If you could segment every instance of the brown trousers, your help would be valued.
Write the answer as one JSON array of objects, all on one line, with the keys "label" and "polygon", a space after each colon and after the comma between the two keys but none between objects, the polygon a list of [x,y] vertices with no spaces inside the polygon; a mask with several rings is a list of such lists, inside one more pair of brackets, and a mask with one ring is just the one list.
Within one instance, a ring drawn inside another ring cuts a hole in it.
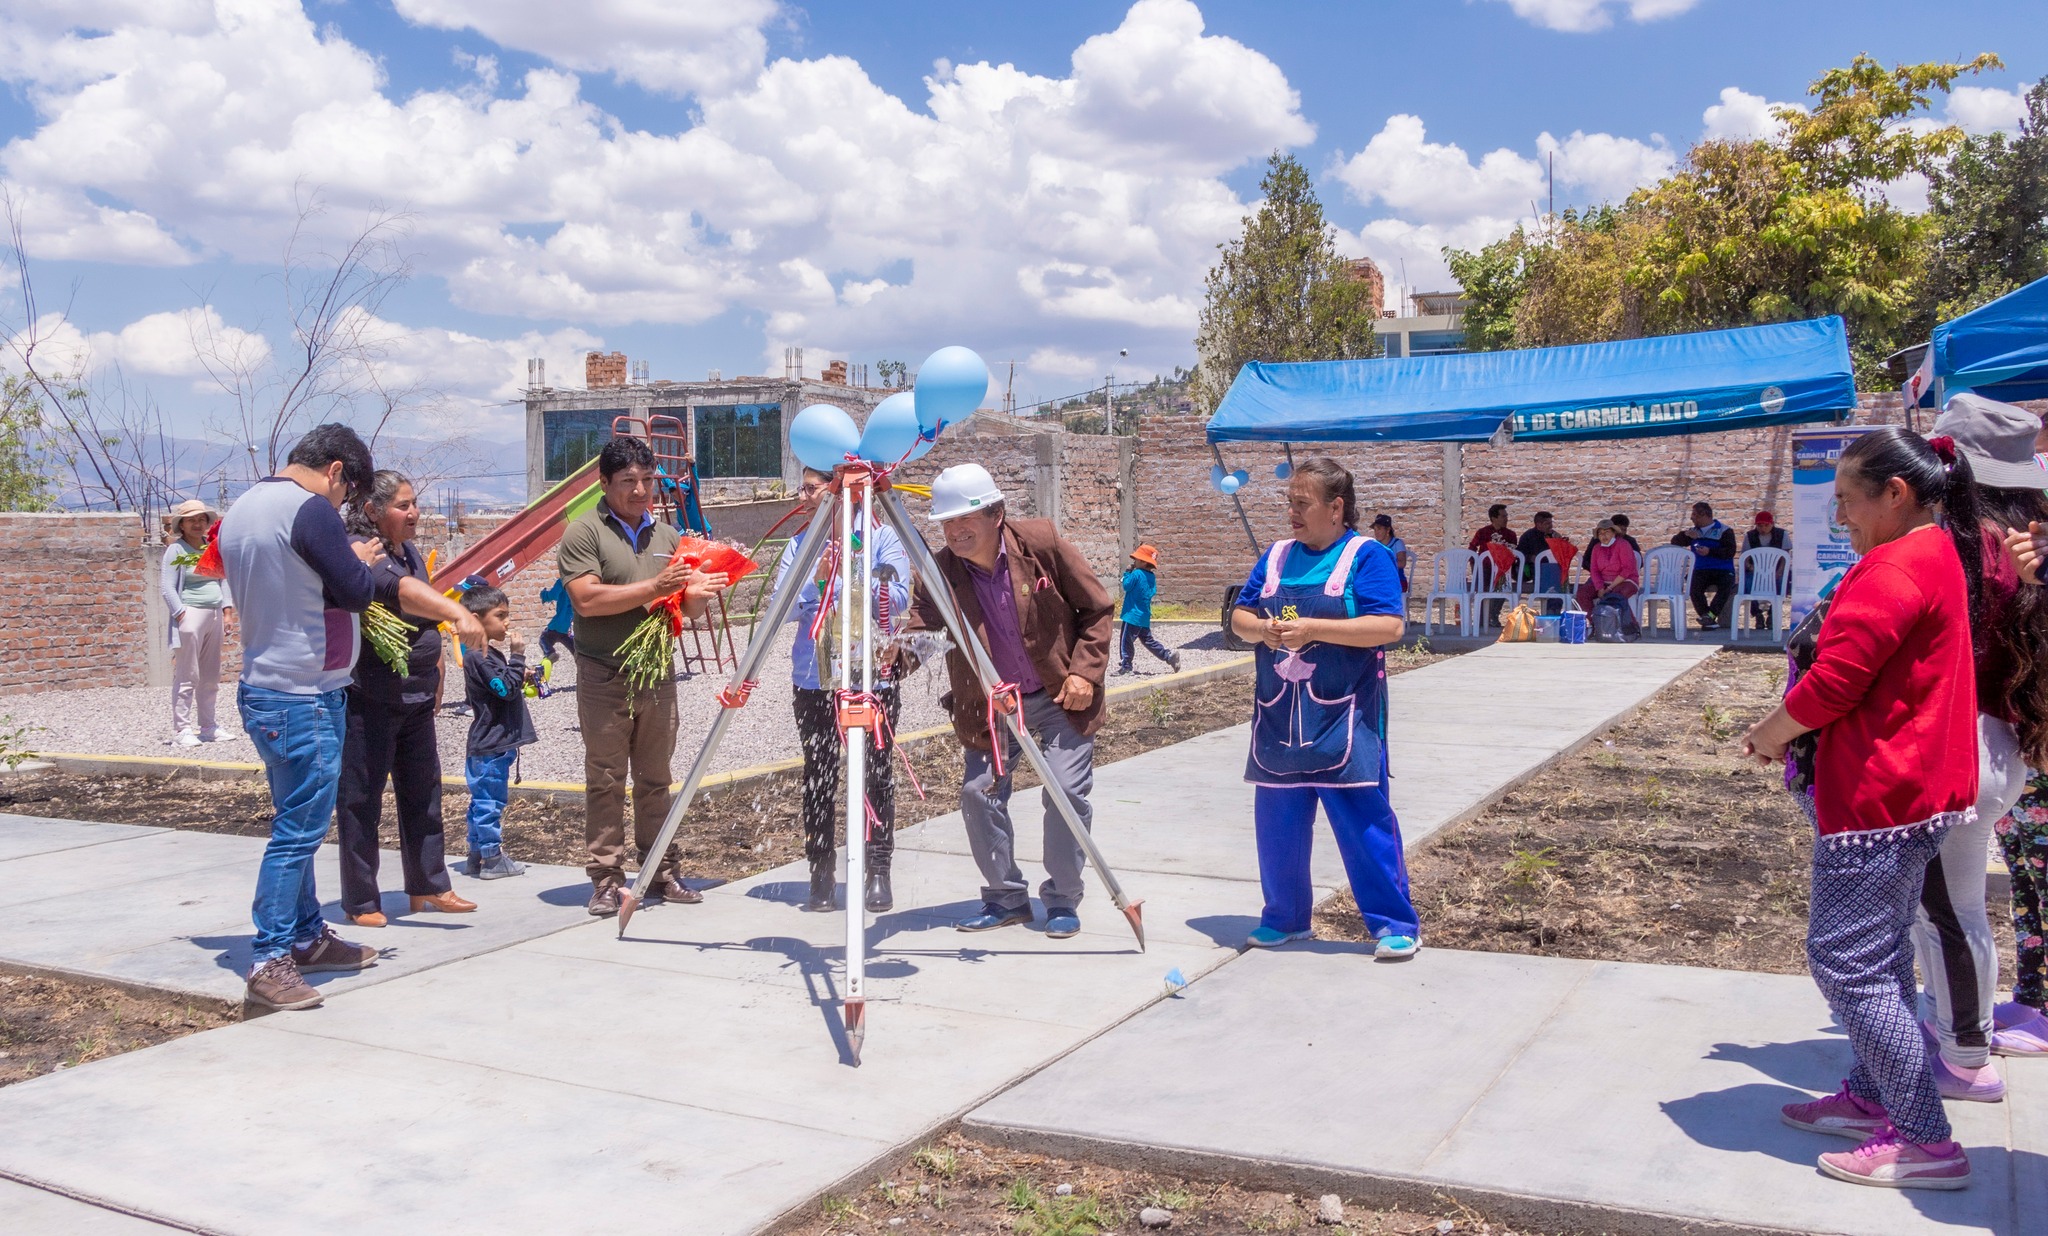
[{"label": "brown trousers", "polygon": [[[585,870],[595,884],[625,879],[624,815],[630,766],[636,858],[643,866],[671,803],[671,762],[678,731],[677,687],[672,680],[635,692],[621,672],[580,654],[576,659],[578,716],[586,749],[586,837],[590,858]],[[672,842],[659,862],[662,869],[680,878],[678,846]]]}]

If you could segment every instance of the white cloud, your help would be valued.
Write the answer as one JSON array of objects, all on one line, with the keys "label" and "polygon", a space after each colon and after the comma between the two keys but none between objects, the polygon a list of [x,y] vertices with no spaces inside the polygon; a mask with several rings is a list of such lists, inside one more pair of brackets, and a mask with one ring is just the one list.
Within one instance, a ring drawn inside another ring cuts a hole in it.
[{"label": "white cloud", "polygon": [[[418,270],[442,277],[463,307],[588,323],[697,322],[737,309],[761,315],[771,357],[788,341],[822,350],[907,349],[958,339],[996,350],[1042,346],[1086,353],[1105,324],[1117,324],[1160,369],[1185,358],[1202,273],[1247,208],[1219,176],[1314,134],[1281,70],[1241,42],[1209,35],[1190,0],[1138,0],[1115,29],[1083,42],[1065,76],[1041,76],[986,62],[954,66],[914,104],[882,90],[852,59],[774,60],[716,87],[696,78],[697,103],[672,132],[629,129],[584,98],[572,72],[534,69],[493,97],[481,62],[476,84],[391,98],[376,61],[288,0],[237,0],[166,24],[108,15],[103,33],[70,29],[39,9],[32,20],[0,15],[0,75],[26,91],[41,124],[0,149],[0,179],[33,201],[31,253],[170,262],[205,256],[273,264],[306,186],[323,190],[330,238],[379,204],[411,208]],[[507,46],[534,46],[563,64],[595,65],[653,6],[596,5],[599,32],[548,50],[539,20],[453,0],[405,0],[416,20],[471,26]],[[102,234],[126,220],[125,249]],[[115,221],[94,213],[107,201],[122,203]],[[710,19],[694,4],[675,21]]]},{"label": "white cloud", "polygon": [[1702,115],[1703,139],[1731,141],[1769,140],[1780,136],[1784,126],[1772,113],[1775,108],[1793,106],[1804,112],[1804,107],[1797,104],[1774,103],[1760,95],[1752,94],[1733,86],[1721,89],[1718,103],[1705,109]]},{"label": "white cloud", "polygon": [[668,93],[721,92],[751,81],[765,63],[766,41],[761,28],[777,14],[777,0],[588,0],[575,4],[494,0],[392,0],[399,14],[414,23],[444,29],[471,29],[505,48],[539,55],[571,70],[609,72],[623,80]]},{"label": "white cloud", "polygon": [[1682,14],[1697,6],[1701,0],[1503,0],[1523,19],[1543,27],[1564,32],[1582,33],[1603,29],[1611,25],[1616,10],[1625,10],[1630,19],[1639,23],[1664,19]]},{"label": "white cloud", "polygon": [[[1389,118],[1363,150],[1338,164],[1334,175],[1363,203],[1379,202],[1403,215],[1433,223],[1483,218],[1512,218],[1531,213],[1548,198],[1547,162],[1500,147],[1474,162],[1458,144],[1428,142],[1421,118],[1399,113]],[[1595,201],[1618,200],[1669,173],[1676,160],[1660,138],[1653,144],[1607,134],[1578,131],[1561,140],[1543,132],[1535,145],[1542,156],[1555,151],[1557,184],[1581,191],[1578,198]]]},{"label": "white cloud", "polygon": [[1946,112],[1947,120],[1974,135],[1999,131],[2015,133],[2027,112],[2025,96],[2031,84],[2023,84],[2011,90],[1973,86],[1957,86],[1948,97]]},{"label": "white cloud", "polygon": [[200,390],[214,389],[201,354],[202,346],[217,356],[259,365],[270,354],[269,344],[261,335],[227,323],[211,305],[184,310],[149,314],[115,331],[83,332],[60,312],[41,315],[33,331],[21,330],[8,338],[4,355],[17,359],[32,341],[35,363],[44,374],[90,377],[116,368],[143,377],[191,377]]}]

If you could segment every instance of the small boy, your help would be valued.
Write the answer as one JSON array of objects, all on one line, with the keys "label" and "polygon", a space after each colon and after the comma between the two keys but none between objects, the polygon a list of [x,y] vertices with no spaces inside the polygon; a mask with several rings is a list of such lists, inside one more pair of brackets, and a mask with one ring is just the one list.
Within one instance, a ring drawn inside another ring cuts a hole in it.
[{"label": "small boy", "polygon": [[1157,590],[1156,569],[1158,564],[1156,547],[1143,543],[1129,555],[1134,565],[1122,577],[1123,600],[1120,618],[1122,627],[1118,675],[1127,675],[1133,673],[1134,644],[1140,642],[1155,656],[1166,663],[1176,672],[1182,667],[1179,651],[1170,651],[1151,634],[1151,605]]},{"label": "small boy", "polygon": [[[478,617],[490,645],[481,653],[464,653],[466,699],[472,714],[465,771],[470,797],[465,874],[487,880],[522,875],[525,868],[502,851],[502,817],[509,798],[509,777],[520,747],[538,741],[528,710],[524,689],[523,639],[510,632],[510,601],[499,588],[485,584],[472,587],[461,597],[463,606]],[[493,646],[502,641],[509,648],[509,658]]]}]

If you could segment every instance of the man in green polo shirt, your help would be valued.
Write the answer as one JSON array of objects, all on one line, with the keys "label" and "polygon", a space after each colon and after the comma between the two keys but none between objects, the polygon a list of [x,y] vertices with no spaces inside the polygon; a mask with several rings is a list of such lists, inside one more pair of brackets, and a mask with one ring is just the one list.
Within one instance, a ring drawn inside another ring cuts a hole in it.
[{"label": "man in green polo shirt", "polygon": [[624,882],[624,816],[627,780],[630,768],[637,861],[660,864],[648,899],[698,903],[702,895],[681,882],[677,845],[657,858],[647,853],[669,809],[672,759],[678,725],[676,686],[671,676],[651,687],[634,690],[622,670],[619,648],[655,601],[681,591],[685,616],[701,616],[711,596],[726,587],[726,576],[699,572],[672,558],[681,538],[674,528],[656,518],[652,508],[658,482],[655,457],[645,441],[624,435],[611,438],[598,456],[602,501],[567,527],[558,550],[558,568],[573,606],[578,714],[586,749],[586,837],[590,855],[586,870],[595,886],[587,908],[594,917],[617,914]]}]

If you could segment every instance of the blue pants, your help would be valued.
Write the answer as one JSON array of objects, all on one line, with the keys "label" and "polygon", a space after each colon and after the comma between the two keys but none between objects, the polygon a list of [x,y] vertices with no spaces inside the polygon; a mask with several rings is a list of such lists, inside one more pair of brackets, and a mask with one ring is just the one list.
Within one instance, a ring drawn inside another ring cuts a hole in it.
[{"label": "blue pants", "polygon": [[489,756],[467,756],[465,764],[465,773],[470,799],[467,820],[467,842],[469,854],[480,859],[487,859],[499,853],[502,842],[502,817],[509,800],[509,777],[518,753],[516,749]]},{"label": "blue pants", "polygon": [[1281,932],[1300,932],[1310,928],[1313,905],[1311,858],[1316,812],[1319,801],[1328,817],[1361,916],[1373,937],[1419,934],[1419,921],[1411,903],[1400,830],[1383,785],[1341,788],[1255,786],[1255,824],[1261,883],[1265,901],[1260,925]]},{"label": "blue pants", "polygon": [[1161,661],[1171,663],[1172,653],[1153,635],[1149,625],[1137,625],[1126,621],[1121,623],[1120,654],[1120,669],[1129,670],[1133,668],[1136,644],[1140,643]]},{"label": "blue pants", "polygon": [[287,953],[294,945],[314,942],[323,931],[320,901],[315,888],[315,857],[333,819],[339,783],[346,717],[346,692],[340,689],[320,694],[292,694],[242,685],[238,689],[238,705],[244,725],[264,764],[275,814],[260,867],[251,915],[256,929],[252,958],[256,967]]}]

